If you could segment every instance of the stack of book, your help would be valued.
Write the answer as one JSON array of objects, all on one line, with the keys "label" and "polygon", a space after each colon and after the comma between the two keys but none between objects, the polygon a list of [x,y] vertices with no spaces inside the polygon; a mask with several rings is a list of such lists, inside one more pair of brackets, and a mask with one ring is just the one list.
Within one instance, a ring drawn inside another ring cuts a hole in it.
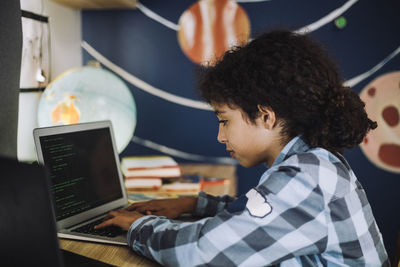
[{"label": "stack of book", "polygon": [[163,184],[163,179],[171,179],[180,177],[182,173],[181,169],[177,163],[172,157],[166,156],[142,156],[138,157],[123,157],[121,163],[121,170],[125,180],[125,186],[128,191],[133,190],[158,190]]},{"label": "stack of book", "polygon": [[199,175],[184,175],[176,179],[171,179],[167,181],[164,182],[161,188],[162,191],[169,193],[174,193],[180,195],[196,195],[201,191],[202,183],[203,178]]}]

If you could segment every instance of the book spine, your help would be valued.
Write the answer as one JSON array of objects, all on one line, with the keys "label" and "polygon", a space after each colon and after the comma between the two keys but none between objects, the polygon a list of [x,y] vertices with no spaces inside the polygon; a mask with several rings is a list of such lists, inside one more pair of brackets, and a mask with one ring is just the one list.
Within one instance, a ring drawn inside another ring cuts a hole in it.
[{"label": "book spine", "polygon": [[122,174],[127,177],[179,177],[182,175],[182,171],[180,167],[174,168],[165,168],[161,169],[157,168],[149,169],[147,168],[135,170],[128,170],[123,167],[120,169],[122,170]]},{"label": "book spine", "polygon": [[128,171],[145,170],[152,170],[163,169],[176,168],[180,169],[180,167],[178,166],[156,166],[154,167],[126,167],[125,169]]}]

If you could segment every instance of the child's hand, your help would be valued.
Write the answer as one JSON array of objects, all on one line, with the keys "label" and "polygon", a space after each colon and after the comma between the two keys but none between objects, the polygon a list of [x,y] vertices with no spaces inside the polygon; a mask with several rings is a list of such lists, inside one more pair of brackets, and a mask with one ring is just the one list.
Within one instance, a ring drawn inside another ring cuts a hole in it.
[{"label": "child's hand", "polygon": [[109,212],[107,216],[106,215],[106,220],[99,224],[94,227],[94,229],[98,229],[109,226],[118,226],[124,229],[124,230],[128,230],[133,222],[140,218],[144,216],[144,215],[134,211],[129,211],[122,209],[118,210],[117,210]]},{"label": "child's hand", "polygon": [[184,213],[193,213],[195,210],[197,202],[197,198],[193,197],[182,197],[184,198],[170,199],[152,200],[144,202],[140,202],[134,203],[130,206],[126,208],[126,210],[139,212],[146,215],[151,215],[164,216],[168,218],[173,219],[178,217]]}]

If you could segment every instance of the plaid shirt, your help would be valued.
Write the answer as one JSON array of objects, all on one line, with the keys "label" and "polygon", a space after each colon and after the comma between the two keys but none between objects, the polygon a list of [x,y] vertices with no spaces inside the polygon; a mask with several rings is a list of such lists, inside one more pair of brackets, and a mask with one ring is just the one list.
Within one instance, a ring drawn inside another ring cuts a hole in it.
[{"label": "plaid shirt", "polygon": [[128,244],[133,250],[162,264],[169,266],[265,266],[269,265],[292,266],[383,266],[389,265],[383,241],[364,191],[348,164],[342,156],[333,154],[324,149],[318,148],[311,149],[297,136],[286,145],[273,164],[262,176],[257,187],[253,188],[244,196],[234,199],[228,196],[214,197],[203,193],[199,194],[197,209],[194,215],[206,217],[194,222],[183,222],[155,216],[144,216],[133,223],[128,232]]}]

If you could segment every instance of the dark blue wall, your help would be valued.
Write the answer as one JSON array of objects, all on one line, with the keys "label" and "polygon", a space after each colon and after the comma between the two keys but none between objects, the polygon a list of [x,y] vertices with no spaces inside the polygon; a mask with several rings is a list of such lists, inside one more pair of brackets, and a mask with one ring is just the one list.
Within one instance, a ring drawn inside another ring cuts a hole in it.
[{"label": "dark blue wall", "polygon": [[[83,11],[82,16],[83,39],[113,62],[125,70],[152,85],[165,91],[188,98],[200,100],[195,91],[196,67],[183,53],[177,41],[177,32],[151,19],[138,10],[115,10],[113,11]],[[310,34],[324,43],[340,65],[345,80],[350,79],[370,69],[389,55],[400,45],[400,22],[399,18],[400,0],[365,0],[357,2],[343,14],[349,24],[341,31],[331,22]],[[172,103],[143,91],[127,83],[132,91],[137,104],[138,118],[135,136],[186,152],[212,157],[226,157],[225,147],[216,142],[217,128],[217,120],[212,112],[186,107]],[[365,188],[381,231],[384,237],[387,249],[390,254],[394,253],[396,235],[400,225],[398,213],[400,205],[398,194],[400,187],[400,175],[382,170],[372,165],[358,147],[348,151],[345,155]],[[288,0],[270,1],[240,4],[246,11],[250,19],[252,36],[266,29],[277,27],[288,27],[295,30],[315,22],[348,1]],[[144,0],[141,3],[167,20],[177,24],[180,16],[195,1],[183,0],[178,1]],[[255,185],[265,167],[261,166],[251,169],[245,169],[238,166],[238,193],[244,193],[250,187]],[[370,82],[381,74],[400,70],[400,57],[396,56],[379,70],[352,88],[359,93]],[[129,155],[158,154],[159,152],[132,142],[120,156]],[[89,54],[84,53],[84,62],[93,58]],[[185,160],[181,158],[175,158],[180,162]]]}]

